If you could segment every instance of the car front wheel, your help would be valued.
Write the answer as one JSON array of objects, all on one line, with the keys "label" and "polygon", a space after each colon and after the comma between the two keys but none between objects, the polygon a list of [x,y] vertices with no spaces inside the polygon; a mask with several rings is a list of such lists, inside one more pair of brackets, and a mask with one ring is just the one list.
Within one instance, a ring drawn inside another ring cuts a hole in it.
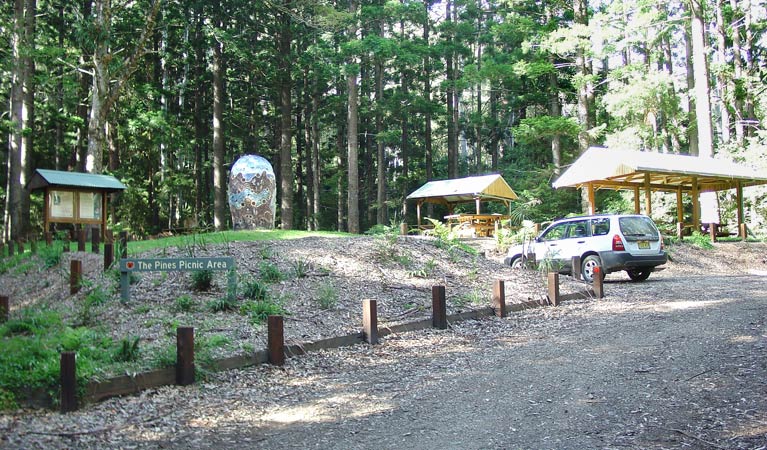
[{"label": "car front wheel", "polygon": [[629,277],[633,281],[643,281],[647,279],[650,275],[652,271],[651,269],[634,269],[626,271]]},{"label": "car front wheel", "polygon": [[595,255],[590,255],[583,259],[582,264],[582,277],[584,281],[591,283],[594,279],[594,270],[596,267],[600,267],[601,276],[604,280],[605,273],[602,269],[602,265],[601,261],[599,257]]},{"label": "car front wheel", "polygon": [[509,265],[514,269],[519,269],[523,267],[523,262],[522,257],[516,257],[511,260],[511,261]]}]

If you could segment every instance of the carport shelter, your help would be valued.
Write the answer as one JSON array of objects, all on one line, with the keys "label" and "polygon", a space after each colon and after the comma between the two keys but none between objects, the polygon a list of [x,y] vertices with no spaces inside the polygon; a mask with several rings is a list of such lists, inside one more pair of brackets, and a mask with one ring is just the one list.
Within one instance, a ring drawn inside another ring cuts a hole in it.
[{"label": "carport shelter", "polygon": [[44,232],[49,232],[49,223],[63,223],[100,225],[101,235],[105,236],[107,217],[107,196],[111,193],[125,190],[126,186],[114,177],[108,175],[71,172],[42,169],[38,168],[26,187],[31,192],[44,189]]},{"label": "carport shelter", "polygon": [[651,198],[651,191],[676,192],[678,221],[677,231],[680,236],[684,225],[682,197],[684,192],[691,196],[693,206],[692,221],[693,229],[700,229],[700,212],[699,193],[704,192],[714,192],[736,188],[738,229],[742,239],[746,237],[744,224],[743,197],[743,188],[767,183],[767,178],[750,168],[726,160],[674,154],[666,154],[607,148],[591,147],[578,158],[552,185],[554,188],[571,187],[588,189],[589,213],[595,214],[594,191],[601,188],[634,190],[635,213],[640,213],[640,190],[644,191],[645,205],[645,214],[650,215],[652,211]]},{"label": "carport shelter", "polygon": [[453,215],[456,204],[474,202],[476,206],[476,214],[480,215],[480,202],[495,201],[503,202],[510,209],[510,202],[519,198],[500,174],[487,175],[435,181],[428,182],[406,197],[417,201],[417,218],[419,229],[421,225],[421,205],[425,202],[443,205],[447,207],[449,215]]}]

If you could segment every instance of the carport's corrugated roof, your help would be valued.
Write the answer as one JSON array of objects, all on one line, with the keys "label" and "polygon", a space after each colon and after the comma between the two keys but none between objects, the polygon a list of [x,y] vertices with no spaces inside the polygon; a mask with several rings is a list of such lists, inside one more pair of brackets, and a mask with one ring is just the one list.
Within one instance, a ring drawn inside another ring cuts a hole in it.
[{"label": "carport's corrugated roof", "polygon": [[50,187],[86,188],[112,192],[126,189],[126,186],[114,177],[109,175],[72,172],[60,171],[44,169],[37,169],[31,180],[27,185],[28,190],[33,191]]},{"label": "carport's corrugated roof", "polygon": [[428,182],[406,197],[410,199],[419,199],[436,203],[458,203],[475,201],[478,197],[481,200],[497,200],[508,201],[517,199],[517,196],[500,174],[477,176]]},{"label": "carport's corrugated roof", "polygon": [[677,188],[690,189],[694,181],[701,191],[714,191],[734,188],[740,183],[742,187],[767,183],[767,177],[753,169],[727,160],[674,154],[667,154],[598,147],[591,147],[552,184],[553,188],[570,187],[579,187],[591,183],[599,187],[617,187],[644,186],[648,180],[650,186],[656,189],[672,190]]}]

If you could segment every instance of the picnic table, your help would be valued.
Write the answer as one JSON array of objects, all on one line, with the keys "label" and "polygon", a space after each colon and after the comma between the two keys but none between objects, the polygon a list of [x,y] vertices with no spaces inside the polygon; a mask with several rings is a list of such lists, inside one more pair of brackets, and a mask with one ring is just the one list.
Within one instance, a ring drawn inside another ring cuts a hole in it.
[{"label": "picnic table", "polygon": [[509,216],[500,214],[471,214],[464,213],[460,214],[455,214],[444,216],[446,223],[449,228],[460,236],[467,237],[490,237],[494,235],[496,229],[500,227],[502,220],[509,219]]}]

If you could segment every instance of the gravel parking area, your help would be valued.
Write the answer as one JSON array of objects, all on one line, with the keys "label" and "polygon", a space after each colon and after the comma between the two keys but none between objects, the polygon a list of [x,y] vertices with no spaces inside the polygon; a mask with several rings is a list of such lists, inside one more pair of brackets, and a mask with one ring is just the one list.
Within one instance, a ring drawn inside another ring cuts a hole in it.
[{"label": "gravel parking area", "polygon": [[680,245],[672,249],[673,262],[643,283],[631,283],[623,273],[607,276],[605,300],[573,300],[560,305],[517,312],[504,319],[492,318],[454,323],[447,331],[427,330],[386,336],[378,346],[361,345],[289,358],[283,367],[262,366],[213,374],[209,380],[187,387],[166,387],[123,398],[108,400],[66,415],[45,411],[25,411],[0,416],[0,446],[4,448],[212,448],[431,449],[544,449],[693,448],[752,449],[767,448],[767,323],[767,270],[764,244],[719,244],[711,252]]}]

